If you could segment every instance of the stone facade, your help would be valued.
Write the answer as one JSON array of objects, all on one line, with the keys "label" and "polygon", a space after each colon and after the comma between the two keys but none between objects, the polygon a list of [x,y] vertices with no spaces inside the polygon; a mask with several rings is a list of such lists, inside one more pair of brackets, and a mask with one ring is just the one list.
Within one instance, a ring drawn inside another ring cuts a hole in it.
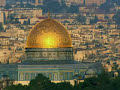
[{"label": "stone facade", "polygon": [[26,52],[27,60],[28,60],[32,61],[30,60],[34,61],[38,60],[36,61],[40,61],[43,60],[41,61],[46,60],[73,60],[73,49],[71,48],[26,48]]}]

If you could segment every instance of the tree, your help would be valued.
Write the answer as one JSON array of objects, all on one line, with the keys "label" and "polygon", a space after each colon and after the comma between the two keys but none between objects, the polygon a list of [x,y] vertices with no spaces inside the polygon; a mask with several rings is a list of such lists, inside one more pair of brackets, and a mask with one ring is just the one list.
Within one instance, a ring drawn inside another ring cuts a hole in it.
[{"label": "tree", "polygon": [[11,5],[9,4],[5,4],[7,5],[3,8],[8,9],[12,8],[11,7]]},{"label": "tree", "polygon": [[4,19],[4,24],[6,24],[6,15],[7,14],[3,13]]},{"label": "tree", "polygon": [[118,64],[114,63],[113,64],[112,69],[115,71],[119,70],[118,69]]},{"label": "tree", "polygon": [[114,0],[106,0],[106,2],[100,5],[99,8],[100,9],[106,13],[110,12],[110,8],[113,8],[114,6]]},{"label": "tree", "polygon": [[106,71],[104,70],[100,72],[102,73],[97,75],[99,76],[95,77],[92,77],[84,79],[84,82],[79,82],[81,83],[75,84],[73,87],[69,82],[65,82],[57,83],[56,84],[51,82],[48,78],[41,74],[38,74],[36,78],[35,76],[35,79],[31,80],[28,86],[19,84],[17,85],[13,85],[9,86],[4,90],[120,90],[120,77],[114,77],[113,79],[112,75],[113,73],[104,72]]},{"label": "tree", "polygon": [[92,18],[90,21],[90,24],[96,24],[98,21],[98,17],[96,15],[93,20]]},{"label": "tree", "polygon": [[28,25],[30,25],[30,18],[28,18]]},{"label": "tree", "polygon": [[15,23],[18,24],[20,23],[18,18],[15,18]]},{"label": "tree", "polygon": [[[111,90],[112,79],[113,79],[111,75],[110,77],[110,74],[108,72],[102,71],[102,73],[97,76],[99,77],[95,77],[87,78],[83,81],[85,82],[82,82],[75,86],[75,88],[78,88],[75,90],[78,90],[79,87],[79,90]],[[112,90],[114,90],[113,88]]]},{"label": "tree", "polygon": [[68,8],[66,5],[65,1],[63,0],[61,0],[61,4],[62,10],[63,13],[67,12]]},{"label": "tree", "polygon": [[26,89],[30,90],[29,89],[28,87],[21,84],[17,84],[19,85],[13,85],[6,87],[6,89],[4,90],[28,90]]},{"label": "tree", "polygon": [[79,13],[79,7],[76,5],[71,5],[69,9],[68,10],[69,13]]},{"label": "tree", "polygon": [[3,25],[4,24],[0,23],[0,31],[3,31],[4,30]]},{"label": "tree", "polygon": [[61,8],[60,3],[56,0],[44,0],[43,3],[43,12],[46,13],[48,12],[48,9],[50,9],[50,12],[54,13],[58,13],[61,12]]},{"label": "tree", "polygon": [[86,17],[82,15],[78,15],[75,19],[76,21],[82,24],[85,24],[86,22]]},{"label": "tree", "polygon": [[15,17],[15,15],[13,14],[11,14],[8,16],[10,23],[14,23]]},{"label": "tree", "polygon": [[53,90],[54,86],[54,83],[53,83],[49,80],[50,79],[41,74],[38,74],[36,78],[35,76],[35,79],[31,80],[29,84],[29,90]]},{"label": "tree", "polygon": [[105,16],[104,18],[105,20],[109,20],[109,16]]},{"label": "tree", "polygon": [[73,90],[73,86],[69,83],[71,82],[60,82],[62,83],[57,83],[56,86],[56,90]]},{"label": "tree", "polygon": [[23,25],[28,25],[28,22],[24,20]]},{"label": "tree", "polygon": [[120,10],[118,10],[118,12],[112,17],[115,22],[115,23],[117,26],[118,28],[120,25]]},{"label": "tree", "polygon": [[88,59],[95,59],[96,57],[96,55],[92,53],[92,55],[91,53],[88,57]]},{"label": "tree", "polygon": [[104,28],[101,24],[100,26],[99,24],[98,29],[103,29]]}]

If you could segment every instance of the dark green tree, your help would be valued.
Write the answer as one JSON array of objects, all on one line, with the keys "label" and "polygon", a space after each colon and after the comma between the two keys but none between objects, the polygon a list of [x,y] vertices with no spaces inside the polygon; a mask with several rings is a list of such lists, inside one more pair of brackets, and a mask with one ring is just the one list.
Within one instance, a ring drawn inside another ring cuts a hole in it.
[{"label": "dark green tree", "polygon": [[61,0],[61,4],[62,12],[65,13],[67,12],[68,8],[64,0]]},{"label": "dark green tree", "polygon": [[14,23],[15,17],[15,15],[13,14],[11,14],[8,16],[9,20],[10,23]]},{"label": "dark green tree", "polygon": [[4,8],[6,9],[10,9],[11,7],[11,5],[10,4],[6,4]]},{"label": "dark green tree", "polygon": [[86,22],[86,17],[82,15],[78,15],[75,19],[78,23],[85,24]]},{"label": "dark green tree", "polygon": [[103,29],[104,28],[101,24],[100,26],[99,24],[98,29]]},{"label": "dark green tree", "polygon": [[79,13],[79,7],[76,5],[71,5],[68,10],[69,13]]},{"label": "dark green tree", "polygon": [[55,86],[54,88],[54,83],[51,82],[51,80],[48,80],[50,79],[46,77],[41,74],[38,74],[36,78],[35,76],[35,79],[31,80],[29,84],[29,90],[54,90]]},{"label": "dark green tree", "polygon": [[6,89],[4,90],[28,90],[29,88],[28,87],[21,84],[17,84],[19,85],[13,85],[6,87]]},{"label": "dark green tree", "polygon": [[0,23],[0,31],[3,31],[4,30],[3,25],[4,24]]},{"label": "dark green tree", "polygon": [[62,9],[61,8],[60,3],[56,0],[44,0],[43,3],[43,12],[45,13],[49,12],[47,11],[50,10],[50,12],[54,13],[58,13],[61,12]]},{"label": "dark green tree", "polygon": [[104,18],[105,20],[109,20],[109,16],[105,16]]},{"label": "dark green tree", "polygon": [[23,25],[28,25],[28,21],[25,21],[24,19]]},{"label": "dark green tree", "polygon": [[106,2],[100,5],[99,8],[100,9],[106,13],[110,12],[110,8],[114,8],[114,0],[106,0]]},{"label": "dark green tree", "polygon": [[7,14],[3,13],[4,20],[4,24],[8,23],[6,21],[6,15]]},{"label": "dark green tree", "polygon": [[117,28],[120,27],[120,10],[118,10],[118,11],[113,17],[113,21],[114,19],[116,26],[117,24]]},{"label": "dark green tree", "polygon": [[57,83],[56,86],[57,87],[56,90],[73,90],[73,86],[69,83],[71,82],[60,82],[62,83]]},{"label": "dark green tree", "polygon": [[96,55],[92,53],[92,55],[91,53],[88,57],[88,59],[95,59],[96,57]]},{"label": "dark green tree", "polygon": [[19,24],[20,23],[18,18],[15,18],[15,24]]},{"label": "dark green tree", "polygon": [[30,25],[30,18],[28,18],[28,25]]},{"label": "dark green tree", "polygon": [[96,24],[98,21],[98,17],[96,15],[93,20],[92,18],[90,21],[90,24]]},{"label": "dark green tree", "polygon": [[85,82],[79,83],[79,84],[74,86],[74,88],[78,88],[74,90],[113,90],[115,89],[111,89],[112,81],[113,78],[112,77],[110,74],[104,71],[96,77],[87,78],[83,81]]}]

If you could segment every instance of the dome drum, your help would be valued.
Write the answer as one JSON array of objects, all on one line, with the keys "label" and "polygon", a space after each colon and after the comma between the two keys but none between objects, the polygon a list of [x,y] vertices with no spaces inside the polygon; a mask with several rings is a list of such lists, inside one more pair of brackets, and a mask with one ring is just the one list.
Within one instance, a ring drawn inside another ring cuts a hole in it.
[{"label": "dome drum", "polygon": [[26,48],[26,51],[27,61],[41,61],[56,60],[73,60],[73,52],[72,48],[47,48],[49,49],[45,48],[46,49],[40,48]]}]

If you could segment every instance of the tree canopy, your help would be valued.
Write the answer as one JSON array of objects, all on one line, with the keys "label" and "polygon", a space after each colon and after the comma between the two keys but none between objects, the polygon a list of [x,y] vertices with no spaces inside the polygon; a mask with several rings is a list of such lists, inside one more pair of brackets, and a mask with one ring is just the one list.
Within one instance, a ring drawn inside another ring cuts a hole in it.
[{"label": "tree canopy", "polygon": [[81,82],[74,85],[74,86],[72,85],[68,82],[54,83],[49,80],[50,79],[41,74],[38,74],[36,78],[30,81],[29,85],[28,86],[19,84],[17,85],[12,85],[6,88],[6,90],[120,90],[120,77],[113,77],[113,73],[109,73],[104,71],[101,71],[103,72],[96,77],[93,77],[87,78],[83,81],[85,82]]},{"label": "tree canopy", "polygon": [[90,24],[96,24],[98,21],[98,17],[96,15],[93,20],[92,18],[90,21]]},{"label": "tree canopy", "polygon": [[82,24],[85,24],[86,22],[86,17],[82,15],[78,15],[75,19],[76,21]]},{"label": "tree canopy", "polygon": [[114,20],[116,24],[120,24],[120,10],[118,10],[118,12],[113,16],[113,20]]},{"label": "tree canopy", "polygon": [[0,23],[0,31],[3,31],[4,30],[3,25],[4,24]]},{"label": "tree canopy", "polygon": [[56,13],[55,12],[57,13],[61,12],[61,8],[60,3],[56,0],[44,0],[43,3],[43,12],[46,12],[44,13],[48,12],[48,9],[50,9],[50,12]]}]

